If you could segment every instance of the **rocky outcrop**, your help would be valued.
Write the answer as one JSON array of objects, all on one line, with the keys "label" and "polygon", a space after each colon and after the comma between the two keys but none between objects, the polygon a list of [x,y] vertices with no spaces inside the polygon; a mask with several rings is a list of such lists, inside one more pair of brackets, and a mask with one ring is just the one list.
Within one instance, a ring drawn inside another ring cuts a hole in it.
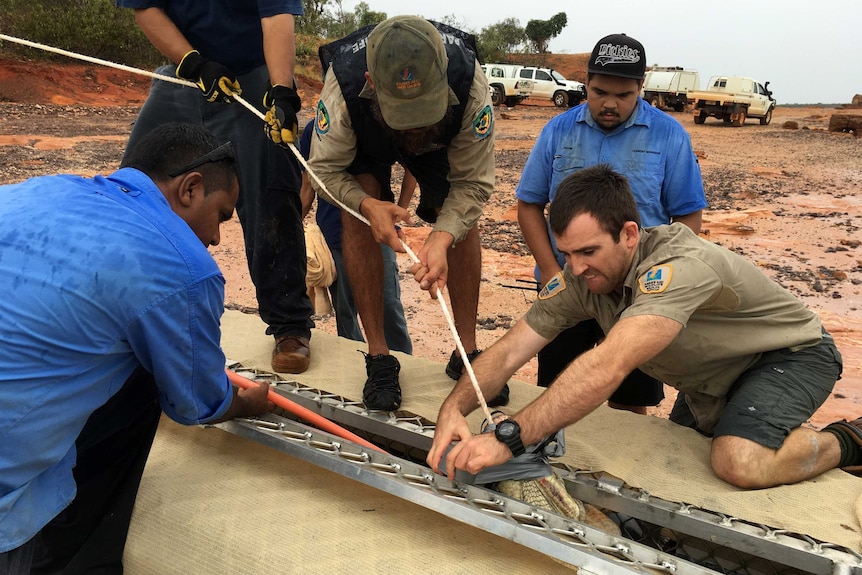
[{"label": "rocky outcrop", "polygon": [[853,133],[857,138],[862,136],[862,116],[849,114],[833,114],[830,118],[829,126],[828,128],[830,132],[842,132]]}]

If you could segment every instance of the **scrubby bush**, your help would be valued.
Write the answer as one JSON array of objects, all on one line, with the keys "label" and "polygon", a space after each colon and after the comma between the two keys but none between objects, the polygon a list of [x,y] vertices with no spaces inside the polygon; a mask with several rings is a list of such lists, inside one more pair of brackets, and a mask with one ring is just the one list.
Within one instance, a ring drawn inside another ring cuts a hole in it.
[{"label": "scrubby bush", "polygon": [[[133,10],[117,7],[113,0],[0,0],[0,31],[7,35],[54,47],[136,67],[152,68],[165,60],[152,46],[146,37],[135,24]],[[11,42],[3,42],[3,51],[37,59],[59,60],[68,58],[44,50],[28,48]]]}]

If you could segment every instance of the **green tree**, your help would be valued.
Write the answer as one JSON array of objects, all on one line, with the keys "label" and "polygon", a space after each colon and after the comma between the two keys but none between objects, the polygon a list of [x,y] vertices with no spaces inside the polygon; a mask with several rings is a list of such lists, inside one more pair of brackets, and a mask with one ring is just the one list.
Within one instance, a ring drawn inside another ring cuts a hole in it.
[{"label": "green tree", "polygon": [[440,19],[433,18],[431,19],[452,27],[470,33],[474,33],[466,28],[466,26],[463,21],[458,18],[454,13],[445,15]]},{"label": "green tree", "polygon": [[303,16],[296,18],[296,31],[298,35],[317,36],[321,36],[328,24],[330,17],[328,9],[331,0],[303,0],[303,4],[304,12]]},{"label": "green tree", "polygon": [[347,12],[343,9],[341,0],[333,0],[333,8],[330,14],[328,24],[321,35],[322,37],[332,40],[342,37],[349,34],[362,27],[372,24],[376,24],[388,18],[386,12],[379,12],[371,10],[369,5],[365,2],[361,2],[357,4],[352,12]]},{"label": "green tree", "polygon": [[567,18],[566,13],[562,12],[555,15],[550,20],[530,20],[527,24],[524,30],[527,38],[530,42],[537,53],[546,53],[550,40],[556,37],[564,29],[567,24]]},{"label": "green tree", "polygon": [[477,38],[477,45],[480,61],[485,62],[504,62],[510,53],[515,52],[528,40],[524,30],[520,25],[519,19],[514,18],[508,18],[482,29]]},{"label": "green tree", "polygon": [[366,25],[379,23],[387,18],[386,13],[373,11],[366,2],[359,2],[352,12],[345,11],[341,0],[303,0],[304,16],[297,18],[297,61],[304,64],[309,60],[316,57],[318,45],[344,36]]},{"label": "green tree", "polygon": [[[163,61],[162,57],[153,47],[134,22],[134,14],[132,10],[117,7],[112,0],[0,0],[0,18],[3,33],[45,45],[129,65],[149,68]],[[3,50],[39,59],[69,59],[46,51],[20,47],[16,44],[4,43]]]}]

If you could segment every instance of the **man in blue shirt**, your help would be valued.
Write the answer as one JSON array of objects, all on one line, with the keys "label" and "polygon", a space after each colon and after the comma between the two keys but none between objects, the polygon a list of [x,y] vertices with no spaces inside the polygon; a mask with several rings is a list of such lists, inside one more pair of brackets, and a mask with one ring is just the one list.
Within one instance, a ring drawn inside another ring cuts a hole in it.
[{"label": "man in blue shirt", "polygon": [[[275,372],[301,373],[309,367],[313,307],[304,286],[307,269],[305,241],[300,212],[300,171],[292,152],[282,148],[295,139],[297,116],[301,104],[294,85],[294,16],[303,14],[302,0],[218,0],[205,3],[193,0],[116,0],[119,6],[135,9],[135,21],[157,49],[174,64],[159,68],[156,72],[193,81],[201,90],[155,79],[130,136],[127,151],[156,126],[166,122],[188,122],[202,126],[223,140],[231,140],[236,146],[242,194],[237,203],[237,213],[242,224],[248,267],[255,287],[260,316],[267,325],[267,333],[275,337],[271,366]],[[233,92],[267,112],[268,125],[230,97]]]},{"label": "man in blue shirt", "polygon": [[[541,287],[563,269],[565,259],[556,248],[544,215],[545,207],[553,200],[558,186],[565,177],[582,169],[601,163],[610,165],[627,178],[634,193],[644,227],[681,222],[699,234],[703,208],[707,206],[700,170],[687,133],[675,119],[651,106],[639,97],[646,68],[645,52],[640,42],[623,34],[614,34],[601,39],[595,46],[588,64],[587,102],[552,119],[543,129],[529,157],[516,190],[519,223],[525,239],[537,263],[535,276]],[[574,358],[593,347],[605,335],[595,321],[585,321],[563,332],[538,354],[538,385],[547,387]],[[657,405],[664,397],[662,383],[635,369],[610,398],[609,406],[645,413],[645,406]]]},{"label": "man in blue shirt", "polygon": [[33,572],[121,573],[123,548],[140,479],[162,410],[176,422],[191,425],[262,413],[271,409],[266,386],[237,392],[227,380],[220,343],[220,319],[223,312],[224,280],[206,246],[219,244],[219,225],[232,216],[239,192],[233,146],[192,125],[167,124],[152,131],[128,156],[122,169],[106,177],[47,176],[0,188],[0,218],[4,223],[0,241],[0,375],[0,572],[14,575]]}]

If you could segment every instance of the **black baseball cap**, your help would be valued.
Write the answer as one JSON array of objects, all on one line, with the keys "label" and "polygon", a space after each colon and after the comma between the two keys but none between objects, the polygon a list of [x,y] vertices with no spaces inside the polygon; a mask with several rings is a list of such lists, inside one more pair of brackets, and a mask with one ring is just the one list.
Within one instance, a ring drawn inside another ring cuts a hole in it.
[{"label": "black baseball cap", "polygon": [[643,45],[638,41],[624,34],[612,34],[601,39],[594,47],[587,68],[588,73],[600,74],[640,80],[644,78],[646,69],[646,60]]}]

